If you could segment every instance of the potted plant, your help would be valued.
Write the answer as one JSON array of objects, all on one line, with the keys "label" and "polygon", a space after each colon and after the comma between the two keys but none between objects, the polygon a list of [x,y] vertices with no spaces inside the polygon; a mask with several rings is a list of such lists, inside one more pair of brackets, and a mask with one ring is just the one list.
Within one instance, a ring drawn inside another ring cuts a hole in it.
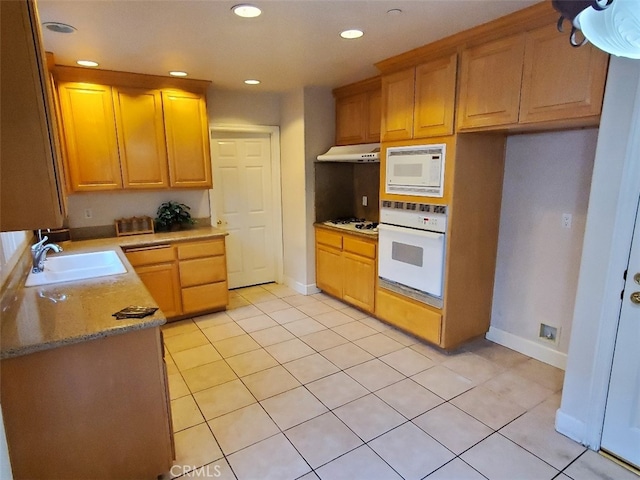
[{"label": "potted plant", "polygon": [[156,229],[162,231],[175,230],[179,230],[185,227],[196,223],[189,212],[190,207],[184,204],[172,201],[168,201],[163,203],[159,206],[155,220]]}]

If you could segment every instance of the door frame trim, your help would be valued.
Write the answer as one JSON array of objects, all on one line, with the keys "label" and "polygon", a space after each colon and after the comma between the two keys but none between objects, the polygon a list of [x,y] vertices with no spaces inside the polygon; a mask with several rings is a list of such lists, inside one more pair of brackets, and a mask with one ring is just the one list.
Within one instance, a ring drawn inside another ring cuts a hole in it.
[{"label": "door frame trim", "polygon": [[[229,133],[268,134],[270,138],[272,199],[273,211],[273,237],[275,249],[274,255],[275,267],[275,277],[276,282],[281,284],[284,278],[283,247],[282,204],[281,167],[280,134],[280,128],[276,126],[248,125],[222,124],[217,124],[213,123],[209,125],[209,136],[210,142],[216,136],[220,134]],[[213,208],[211,222],[215,227],[218,220],[217,212],[215,212],[215,219]],[[213,201],[210,194],[209,204],[213,205]]]},{"label": "door frame trim", "polygon": [[640,194],[640,164],[636,161],[640,152],[640,87],[637,81],[640,76],[638,64],[628,59],[612,57],[610,62],[597,146],[576,298],[569,349],[560,409],[556,413],[556,430],[574,440],[594,450],[600,448],[610,378],[622,300],[620,296],[623,273],[627,267]]}]

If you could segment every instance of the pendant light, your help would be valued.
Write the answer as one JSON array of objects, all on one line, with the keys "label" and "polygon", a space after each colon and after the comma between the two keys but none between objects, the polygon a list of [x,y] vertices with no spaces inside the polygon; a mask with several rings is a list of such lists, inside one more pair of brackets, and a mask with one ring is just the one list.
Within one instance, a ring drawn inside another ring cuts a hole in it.
[{"label": "pendant light", "polygon": [[[571,20],[572,26],[569,40],[573,46],[578,47],[588,41],[598,48],[613,55],[635,59],[640,59],[640,3],[636,0],[552,0],[553,7],[561,14],[558,23],[558,28],[562,33],[564,20]],[[582,33],[583,39],[579,38],[577,31]]]}]

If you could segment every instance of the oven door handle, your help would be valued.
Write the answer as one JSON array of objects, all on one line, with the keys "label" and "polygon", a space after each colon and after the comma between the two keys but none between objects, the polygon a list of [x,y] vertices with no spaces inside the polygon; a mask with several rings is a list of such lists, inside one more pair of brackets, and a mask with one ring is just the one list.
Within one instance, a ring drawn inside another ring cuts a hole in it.
[{"label": "oven door handle", "polygon": [[407,227],[399,227],[394,225],[384,224],[378,224],[378,230],[380,234],[385,231],[398,233],[406,235],[406,234],[417,235],[426,238],[439,239],[444,237],[444,233],[435,232],[424,230]]}]

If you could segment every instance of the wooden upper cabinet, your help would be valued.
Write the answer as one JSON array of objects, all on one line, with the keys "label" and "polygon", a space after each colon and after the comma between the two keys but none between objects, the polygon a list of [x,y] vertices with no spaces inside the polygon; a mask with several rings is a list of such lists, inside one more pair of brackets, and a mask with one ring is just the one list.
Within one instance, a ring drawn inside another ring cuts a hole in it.
[{"label": "wooden upper cabinet", "polygon": [[516,35],[469,48],[462,52],[461,61],[460,85],[457,118],[457,127],[462,130],[470,128],[516,124],[518,120],[522,74],[525,46],[525,35]]},{"label": "wooden upper cabinet", "polygon": [[365,143],[373,143],[380,142],[381,122],[381,90],[369,92],[367,101],[368,113]]},{"label": "wooden upper cabinet", "polygon": [[361,143],[365,143],[367,120],[367,106],[366,104],[367,96],[366,92],[360,94],[354,95],[336,100],[336,145],[349,145]]},{"label": "wooden upper cabinet", "polygon": [[54,70],[58,93],[66,150],[68,187],[71,192],[128,189],[211,188],[212,184],[205,91],[210,82],[139,74],[72,67],[56,66]]},{"label": "wooden upper cabinet", "polygon": [[51,84],[45,61],[36,6],[33,1],[0,2],[1,41],[0,68],[3,77],[0,83],[0,116],[1,122],[0,160],[1,164],[0,187],[0,231],[31,230],[41,228],[54,228],[61,227],[66,214],[62,181],[61,154],[59,147],[55,106],[51,93]]},{"label": "wooden upper cabinet", "polygon": [[608,63],[608,55],[590,44],[577,48],[571,47],[566,36],[558,33],[554,24],[527,32],[526,37],[522,92],[519,121],[525,123],[567,119],[574,118],[599,116],[601,110]]},{"label": "wooden upper cabinet", "polygon": [[415,78],[415,97],[413,135],[414,138],[451,135],[454,131],[454,121],[457,63],[457,54],[429,62],[416,67]]},{"label": "wooden upper cabinet", "polygon": [[365,143],[376,143],[380,141],[380,99],[381,95],[380,88],[380,77],[376,77],[338,88],[333,91],[335,99],[336,125],[336,145],[351,145]]},{"label": "wooden upper cabinet", "polygon": [[106,85],[68,82],[59,82],[58,88],[67,158],[67,163],[70,185],[73,191],[94,191],[119,189],[123,187],[115,125],[115,118],[111,86]]},{"label": "wooden upper cabinet", "polygon": [[462,54],[460,85],[457,118],[457,127],[461,130],[494,127],[504,127],[514,131],[535,127],[546,122],[551,126],[584,126],[590,124],[596,125],[601,111],[609,55],[588,44],[579,48],[571,47],[566,36],[558,33],[554,25],[548,25],[518,35],[491,42],[464,50]]},{"label": "wooden upper cabinet", "polygon": [[209,138],[206,105],[204,95],[180,91],[162,91],[167,151],[169,163],[170,183],[172,187],[186,187],[211,188],[212,184]]},{"label": "wooden upper cabinet", "polygon": [[124,187],[134,189],[164,188],[169,187],[167,159],[165,141],[161,91],[126,87],[114,87],[113,92],[117,134]]},{"label": "wooden upper cabinet", "polygon": [[382,77],[381,120],[381,141],[385,142],[400,140],[411,139],[413,135],[414,86],[415,84],[415,68],[396,72]]}]

